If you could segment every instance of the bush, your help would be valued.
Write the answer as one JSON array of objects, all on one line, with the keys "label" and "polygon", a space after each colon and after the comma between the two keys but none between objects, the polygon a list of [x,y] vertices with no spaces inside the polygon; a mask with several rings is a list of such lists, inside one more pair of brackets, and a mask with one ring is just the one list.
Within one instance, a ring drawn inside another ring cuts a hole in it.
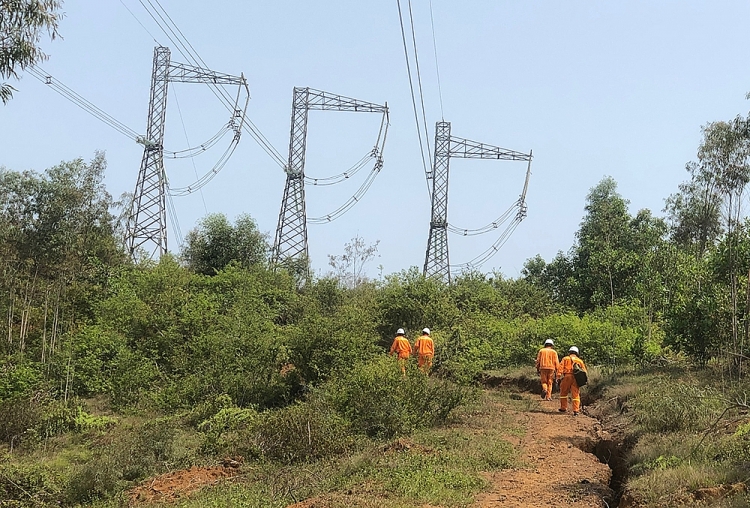
[{"label": "bush", "polygon": [[635,416],[636,422],[646,431],[659,433],[685,431],[697,431],[707,429],[723,410],[723,403],[712,388],[703,388],[683,382],[660,379],[653,386],[637,395],[631,403]]},{"label": "bush", "polygon": [[418,428],[426,427],[445,421],[451,411],[465,402],[470,390],[445,381],[430,379],[411,368],[405,380],[401,375],[395,360],[383,356],[370,363],[356,366],[350,372],[331,382],[323,388],[327,397],[336,409],[347,418],[355,431],[374,437],[389,437],[400,434],[407,434]]},{"label": "bush", "polygon": [[[257,420],[258,414],[254,408],[240,408],[231,404],[231,399],[230,403],[219,409],[212,415],[201,422],[197,427],[204,437],[203,451],[207,453],[216,453],[229,447],[231,440],[231,434],[235,433],[240,430],[244,429]],[[230,434],[229,439],[226,434]]]},{"label": "bush", "polygon": [[65,497],[68,502],[75,505],[111,496],[123,488],[125,484],[122,480],[122,472],[117,462],[117,458],[105,453],[97,455],[91,460],[77,467],[74,471],[65,492]]},{"label": "bush", "polygon": [[0,402],[29,392],[37,388],[41,381],[42,376],[40,371],[35,365],[27,363],[16,363],[10,359],[6,359],[0,363]]},{"label": "bush", "polygon": [[111,432],[107,437],[108,444],[94,448],[93,456],[83,464],[77,466],[74,470],[66,490],[66,499],[73,504],[85,503],[98,499],[107,498],[124,489],[131,483],[168,470],[184,467],[175,453],[177,432],[174,421],[167,419],[156,419],[143,425],[130,428],[120,427]]},{"label": "bush", "polygon": [[352,442],[346,421],[329,405],[320,398],[307,402],[297,403],[282,409],[269,411],[261,415],[257,424],[253,426],[249,437],[254,449],[245,450],[246,455],[258,453],[269,459],[289,463],[302,462],[326,457],[341,453],[347,449]]},{"label": "bush", "polygon": [[66,431],[74,426],[75,411],[65,404],[56,400],[48,392],[41,391],[31,394],[18,395],[0,403],[0,442],[5,442],[12,448],[22,445],[26,447],[33,447],[41,440]]},{"label": "bush", "polygon": [[59,506],[59,502],[65,483],[65,478],[45,466],[39,464],[7,463],[0,457],[0,506],[6,507],[24,507],[31,506],[36,507]]}]

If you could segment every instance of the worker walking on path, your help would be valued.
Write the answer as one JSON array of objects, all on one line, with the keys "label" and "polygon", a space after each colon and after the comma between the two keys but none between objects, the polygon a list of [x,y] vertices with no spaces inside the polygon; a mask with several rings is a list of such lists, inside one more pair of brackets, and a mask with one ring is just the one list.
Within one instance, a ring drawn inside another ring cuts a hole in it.
[{"label": "worker walking on path", "polygon": [[405,336],[405,332],[401,327],[397,331],[389,353],[390,355],[397,354],[399,366],[403,377],[406,377],[406,365],[410,356],[411,350],[411,345]]},{"label": "worker walking on path", "polygon": [[537,371],[540,376],[542,390],[541,397],[543,400],[552,401],[552,394],[553,386],[557,370],[559,365],[558,353],[553,349],[554,343],[552,339],[547,339],[544,344],[544,347],[538,351],[535,366]]},{"label": "worker walking on path", "polygon": [[418,369],[428,376],[432,367],[434,354],[434,344],[433,340],[430,336],[430,332],[429,328],[425,328],[422,330],[422,334],[416,341],[413,350],[415,354],[418,354]]},{"label": "worker walking on path", "polygon": [[569,348],[569,355],[563,358],[558,367],[557,373],[558,379],[561,379],[560,388],[560,412],[566,412],[568,405],[568,392],[570,391],[573,409],[573,415],[576,416],[580,413],[580,389],[574,375],[576,369],[587,371],[586,367],[582,359],[578,358],[579,350],[575,345]]}]

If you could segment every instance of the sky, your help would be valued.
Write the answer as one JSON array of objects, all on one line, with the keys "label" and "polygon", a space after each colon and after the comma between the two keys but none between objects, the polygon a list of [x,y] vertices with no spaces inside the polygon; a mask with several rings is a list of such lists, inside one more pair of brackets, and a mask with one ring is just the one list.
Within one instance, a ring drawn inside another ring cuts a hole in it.
[{"label": "sky", "polygon": [[[614,177],[633,214],[646,207],[661,216],[665,200],[687,176],[684,165],[695,158],[703,125],[750,111],[750,46],[746,38],[750,2],[735,0],[638,0],[620,2],[469,0],[411,0],[429,135],[434,138],[435,121],[450,121],[455,136],[535,155],[527,197],[528,215],[498,253],[479,268],[518,278],[526,260],[539,254],[548,261],[574,244],[589,190],[606,176]],[[373,277],[423,265],[430,222],[430,204],[417,135],[396,0],[374,2],[278,0],[273,2],[158,0],[210,69],[247,78],[252,97],[247,114],[281,154],[288,156],[292,87],[309,87],[377,103],[389,103],[390,121],[384,167],[363,199],[345,215],[331,224],[307,226],[312,267],[319,275],[328,272],[328,255],[339,255],[355,236],[378,246],[379,257],[370,262],[367,273]],[[59,39],[41,43],[49,58],[42,69],[133,130],[145,134],[154,45],[171,46],[173,61],[187,62],[145,10],[150,0],[65,1]],[[10,170],[43,170],[64,161],[93,158],[96,150],[107,153],[106,187],[115,198],[134,189],[144,148],[77,107],[28,74],[23,74],[13,99],[0,109],[0,165]],[[273,242],[285,181],[284,171],[245,133],[231,160],[201,192],[173,198],[182,237],[209,213],[223,213],[231,220],[247,212]],[[450,168],[448,223],[476,229],[494,220],[520,196],[526,169],[524,162],[453,159]],[[343,172],[374,146],[381,118],[370,113],[310,112],[306,175],[324,177]],[[164,148],[175,151],[207,140],[230,119],[227,112],[205,85],[170,83]],[[307,216],[318,217],[334,210],[352,196],[366,175],[364,170],[343,185],[306,188]],[[208,171],[227,146],[223,142],[195,159],[164,162],[172,187],[186,186]],[[489,247],[499,235],[498,231],[475,237],[449,236],[451,264],[468,262]],[[169,227],[169,248],[178,252],[177,231]],[[408,0],[400,1],[408,24]]]}]

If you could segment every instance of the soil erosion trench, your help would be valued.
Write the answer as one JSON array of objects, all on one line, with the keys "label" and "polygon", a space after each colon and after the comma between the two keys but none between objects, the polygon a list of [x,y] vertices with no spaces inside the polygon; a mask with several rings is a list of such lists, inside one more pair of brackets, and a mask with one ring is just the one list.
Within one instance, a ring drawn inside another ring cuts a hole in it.
[{"label": "soil erosion trench", "polygon": [[566,413],[559,412],[559,399],[556,393],[552,401],[540,400],[538,381],[513,382],[514,386],[509,388],[507,380],[495,379],[484,380],[488,389],[501,386],[505,389],[524,389],[524,393],[511,392],[510,397],[523,402],[504,409],[525,431],[521,437],[509,439],[520,449],[519,467],[485,474],[490,484],[489,489],[478,496],[473,506],[477,508],[514,507],[614,507],[618,505],[620,485],[623,479],[622,448],[616,438],[604,429],[599,421],[586,414],[586,406],[580,415],[574,417],[570,411]]}]

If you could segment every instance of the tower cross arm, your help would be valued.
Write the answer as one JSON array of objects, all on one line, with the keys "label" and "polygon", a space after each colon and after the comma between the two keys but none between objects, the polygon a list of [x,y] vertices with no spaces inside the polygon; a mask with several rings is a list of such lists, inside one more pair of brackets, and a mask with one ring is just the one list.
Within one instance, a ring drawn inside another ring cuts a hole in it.
[{"label": "tower cross arm", "polygon": [[532,153],[527,154],[465,139],[451,136],[450,141],[449,156],[453,158],[493,159],[498,160],[531,161]]},{"label": "tower cross arm", "polygon": [[307,103],[306,105],[308,110],[327,110],[342,111],[365,112],[374,112],[387,113],[388,109],[387,105],[381,105],[335,94],[310,88],[295,88],[295,92],[298,91],[307,90]]},{"label": "tower cross arm", "polygon": [[168,79],[173,82],[190,83],[205,83],[221,85],[245,85],[245,78],[241,76],[235,76],[187,64],[175,62],[171,62],[169,66]]}]

